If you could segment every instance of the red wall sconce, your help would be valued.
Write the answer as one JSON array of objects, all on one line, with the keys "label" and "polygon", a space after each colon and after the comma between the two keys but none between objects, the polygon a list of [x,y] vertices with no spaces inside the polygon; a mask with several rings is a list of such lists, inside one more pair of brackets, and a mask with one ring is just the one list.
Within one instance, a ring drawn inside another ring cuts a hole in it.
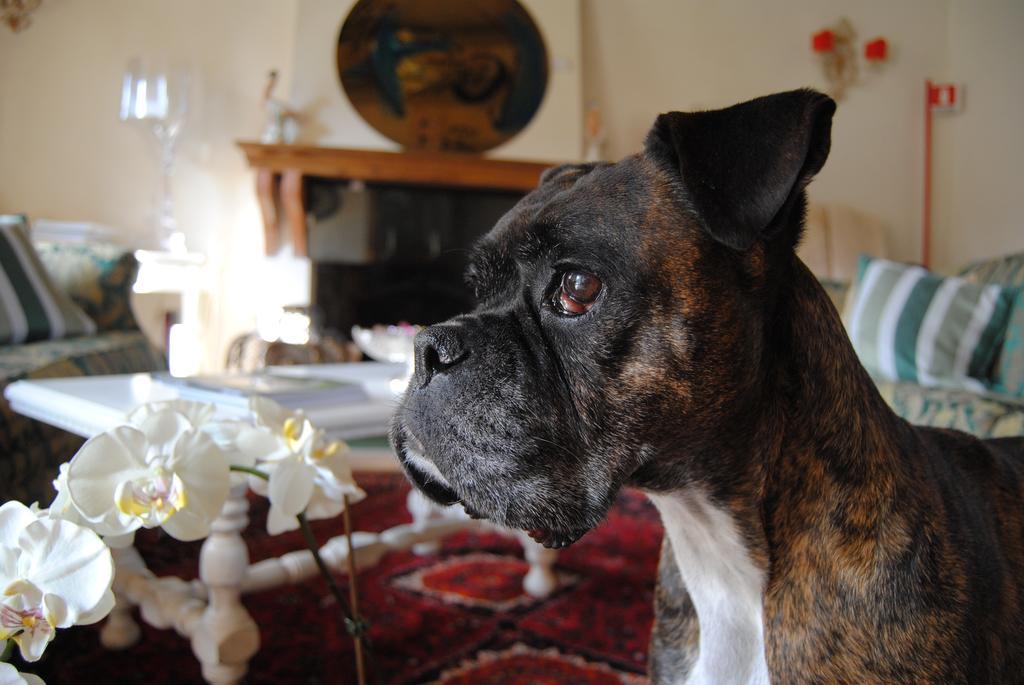
[{"label": "red wall sconce", "polygon": [[835,33],[830,29],[824,29],[812,35],[812,48],[815,53],[825,53],[832,52],[835,47]]},{"label": "red wall sconce", "polygon": [[[848,87],[860,82],[856,32],[848,19],[843,18],[834,26],[825,28],[814,33],[811,38],[811,48],[821,62],[824,73],[829,85],[828,93],[837,100],[842,100]],[[877,67],[888,59],[889,46],[885,38],[878,37],[864,44],[864,58],[867,63]]]},{"label": "red wall sconce", "polygon": [[864,57],[869,63],[878,64],[885,61],[888,56],[888,46],[887,41],[883,38],[879,37],[866,43],[864,47]]}]

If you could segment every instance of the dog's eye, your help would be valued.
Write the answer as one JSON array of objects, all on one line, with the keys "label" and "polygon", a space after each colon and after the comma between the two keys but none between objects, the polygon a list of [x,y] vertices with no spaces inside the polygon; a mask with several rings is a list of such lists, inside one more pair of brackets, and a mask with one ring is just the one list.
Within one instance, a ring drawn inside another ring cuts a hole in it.
[{"label": "dog's eye", "polygon": [[589,310],[596,300],[602,289],[602,283],[595,275],[586,272],[571,270],[563,273],[559,287],[554,292],[553,303],[556,310],[563,315],[576,316],[583,314]]}]

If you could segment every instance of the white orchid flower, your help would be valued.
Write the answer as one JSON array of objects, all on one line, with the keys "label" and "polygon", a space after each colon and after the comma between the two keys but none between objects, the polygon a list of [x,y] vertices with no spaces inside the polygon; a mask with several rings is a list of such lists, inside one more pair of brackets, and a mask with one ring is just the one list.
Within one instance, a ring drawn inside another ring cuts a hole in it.
[{"label": "white orchid flower", "polygon": [[302,427],[307,420],[303,411],[292,411],[267,398],[255,396],[250,399],[250,410],[256,425],[270,441],[255,445],[259,450],[257,461],[274,461],[291,456],[298,450]]},{"label": "white orchid flower", "polygon": [[[115,603],[111,588],[114,566],[110,550],[93,531],[68,521],[39,516],[23,504],[12,500],[0,508],[0,640],[13,640],[19,647],[23,659],[30,662],[38,660],[58,628],[94,623],[107,615]],[[4,677],[14,678],[9,672]]]},{"label": "white orchid flower", "polygon": [[[211,422],[203,426],[203,431],[211,437],[221,450],[230,466],[238,466],[250,469],[254,467],[258,456],[271,450],[276,446],[276,442],[267,430],[253,426],[250,422],[230,419]],[[248,480],[248,474],[240,472],[231,472],[231,484],[243,484]]]},{"label": "white orchid flower", "polygon": [[170,409],[181,414],[196,428],[202,428],[213,419],[216,409],[215,405],[211,404],[178,399],[150,403],[142,405],[131,411],[127,416],[128,422],[136,427],[140,427],[154,414]]},{"label": "white orchid flower", "polygon": [[275,445],[259,456],[260,467],[270,475],[268,483],[256,478],[250,480],[250,485],[254,491],[269,498],[271,505],[267,521],[268,532],[273,535],[298,528],[297,515],[305,511],[308,519],[332,518],[343,511],[345,496],[352,503],[360,500],[366,495],[355,482],[346,455],[347,447],[342,441],[326,441],[323,431],[315,428],[301,412],[292,412],[265,398],[252,398],[250,407],[258,425],[264,428],[275,439]]},{"label": "white orchid flower", "polygon": [[0,663],[0,685],[45,685],[45,682],[38,676],[31,674],[20,673],[15,667],[7,663]]},{"label": "white orchid flower", "polygon": [[195,426],[185,414],[171,407],[162,407],[148,412],[140,418],[139,427],[122,426],[90,439],[71,460],[67,475],[68,491],[72,502],[91,528],[103,536],[123,536],[141,528],[161,527],[171,536],[184,541],[195,540],[208,536],[212,522],[219,514],[227,497],[230,485],[229,464],[223,452],[209,435]]},{"label": "white orchid flower", "polygon": [[48,509],[39,511],[40,515],[47,515],[51,518],[66,520],[84,526],[84,520],[71,500],[67,483],[67,476],[69,468],[69,463],[62,463],[59,468],[58,476],[52,483],[57,494]]},{"label": "white orchid flower", "polygon": [[[252,439],[249,434],[256,430],[250,422],[233,419],[215,420],[216,406],[212,404],[177,399],[142,405],[128,414],[128,422],[140,428],[148,418],[159,411],[171,409],[185,416],[193,426],[210,435],[221,449],[231,466],[253,467],[255,460],[255,456],[249,444]],[[245,478],[244,474],[233,474],[232,481],[244,482]]]}]

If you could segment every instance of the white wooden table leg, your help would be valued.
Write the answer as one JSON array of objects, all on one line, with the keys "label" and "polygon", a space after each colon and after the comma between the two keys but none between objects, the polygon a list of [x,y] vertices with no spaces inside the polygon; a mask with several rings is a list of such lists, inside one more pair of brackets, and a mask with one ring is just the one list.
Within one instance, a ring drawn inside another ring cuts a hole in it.
[{"label": "white wooden table leg", "polygon": [[[413,518],[413,526],[418,529],[424,527],[429,521],[443,517],[438,507],[427,499],[424,495],[413,487],[407,497],[407,508]],[[434,541],[424,542],[413,545],[412,549],[415,554],[422,555],[434,554],[440,551],[441,543],[438,539]]]},{"label": "white wooden table leg", "polygon": [[537,598],[544,598],[550,595],[558,587],[558,580],[553,568],[558,556],[558,550],[547,549],[524,534],[518,534],[518,538],[523,547],[526,560],[531,567],[524,578],[523,587],[528,594]]},{"label": "white wooden table leg", "polygon": [[200,556],[200,578],[209,591],[209,602],[192,637],[192,649],[201,664],[204,680],[215,685],[233,685],[241,680],[248,669],[248,661],[259,648],[259,632],[256,624],[240,600],[241,585],[248,567],[249,555],[241,534],[248,522],[247,512],[246,485],[234,486],[219,518],[213,523],[211,535],[203,543]]},{"label": "white wooden table leg", "polygon": [[[558,580],[553,568],[558,556],[558,551],[546,548],[532,540],[524,531],[512,531],[505,528],[495,527],[501,533],[514,536],[523,547],[526,560],[530,566],[523,582],[524,590],[533,597],[545,598],[557,589]],[[438,520],[462,521],[469,524],[471,520],[461,507],[442,508],[432,502],[424,495],[413,487],[407,497],[407,508],[413,519],[413,534],[424,530],[430,525]],[[431,554],[439,551],[441,544],[440,538],[427,542],[415,543],[411,549],[418,554]],[[472,522],[481,525],[489,525],[482,522]]]},{"label": "white wooden table leg", "polygon": [[121,549],[111,549],[115,565],[115,577],[113,587],[116,602],[100,632],[100,642],[106,648],[112,650],[126,649],[137,643],[141,635],[141,630],[133,616],[134,605],[122,591],[119,582],[119,577],[124,577],[128,571],[145,571],[145,565],[134,546]]}]

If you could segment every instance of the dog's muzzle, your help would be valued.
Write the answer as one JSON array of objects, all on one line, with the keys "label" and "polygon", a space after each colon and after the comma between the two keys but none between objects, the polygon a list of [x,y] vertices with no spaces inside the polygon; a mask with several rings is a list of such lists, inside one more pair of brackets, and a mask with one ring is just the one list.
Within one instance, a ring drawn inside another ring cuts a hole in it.
[{"label": "dog's muzzle", "polygon": [[[401,464],[413,484],[430,499],[441,506],[460,504],[471,518],[482,519],[486,517],[465,503],[451,484],[432,461],[425,456],[422,445],[414,435],[404,429],[399,429],[394,439]],[[586,529],[574,531],[561,531],[545,528],[533,528],[525,531],[533,540],[547,548],[560,549],[571,545],[586,533]]]},{"label": "dog's muzzle", "polygon": [[439,505],[448,506],[461,502],[461,498],[433,462],[424,456],[424,450],[419,440],[404,428],[400,428],[396,431],[395,440],[395,448],[403,467],[413,484],[428,497]]},{"label": "dog's muzzle", "polygon": [[[549,548],[565,548],[587,533],[587,529],[569,531],[546,528],[534,528],[535,524],[523,526],[521,521],[511,522],[494,517],[494,512],[482,513],[469,504],[467,500],[479,499],[471,492],[459,492],[460,485],[457,478],[448,479],[430,456],[425,444],[415,435],[416,426],[405,422],[399,414],[392,430],[392,444],[411,483],[431,500],[441,506],[460,504],[469,516],[476,519],[489,518],[499,524],[524,529],[537,542]],[[472,353],[467,341],[462,322],[451,322],[432,326],[420,332],[415,339],[415,372],[410,383],[410,393],[427,392],[429,387],[439,376],[450,373]]]}]

